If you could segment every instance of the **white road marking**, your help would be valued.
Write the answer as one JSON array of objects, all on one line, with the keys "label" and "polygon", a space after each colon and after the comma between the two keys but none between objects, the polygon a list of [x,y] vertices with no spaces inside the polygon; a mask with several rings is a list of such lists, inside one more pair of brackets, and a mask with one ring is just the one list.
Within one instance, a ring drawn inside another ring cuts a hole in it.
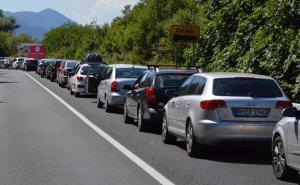
[{"label": "white road marking", "polygon": [[91,128],[117,149],[121,152],[132,161],[146,172],[155,179],[161,184],[166,185],[174,185],[174,183],[172,182],[140,158],[124,146],[98,127],[96,125],[83,115],[61,98],[52,91],[43,85],[38,81],[30,75],[28,73],[24,73],[29,77],[41,87],[45,90],[61,103],[66,107],[79,118]]}]

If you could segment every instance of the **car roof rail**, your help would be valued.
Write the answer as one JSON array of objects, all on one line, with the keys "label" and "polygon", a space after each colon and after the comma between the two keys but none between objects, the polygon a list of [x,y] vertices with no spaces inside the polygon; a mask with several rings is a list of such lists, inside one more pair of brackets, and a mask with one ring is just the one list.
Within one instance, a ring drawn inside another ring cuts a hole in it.
[{"label": "car roof rail", "polygon": [[157,73],[161,67],[171,67],[177,69],[183,69],[192,70],[200,72],[202,72],[201,67],[199,66],[184,65],[168,64],[155,64],[151,65],[147,65],[148,69],[151,70],[155,70]]}]

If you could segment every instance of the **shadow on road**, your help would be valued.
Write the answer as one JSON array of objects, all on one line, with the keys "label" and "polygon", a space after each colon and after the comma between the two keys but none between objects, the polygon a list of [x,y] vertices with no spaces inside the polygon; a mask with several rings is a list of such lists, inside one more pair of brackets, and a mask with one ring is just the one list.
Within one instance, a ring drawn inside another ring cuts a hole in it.
[{"label": "shadow on road", "polygon": [[[266,165],[271,164],[271,152],[269,149],[258,147],[253,146],[245,147],[247,146],[242,147],[238,146],[232,146],[228,144],[229,145],[205,147],[205,153],[200,153],[200,155],[194,158],[204,159],[221,162],[231,163],[252,164],[264,164]],[[184,141],[178,141],[175,145],[185,150],[186,150],[186,142]]]},{"label": "shadow on road", "polygon": [[6,84],[17,83],[21,83],[19,82],[14,82],[4,81],[0,81],[0,84]]}]

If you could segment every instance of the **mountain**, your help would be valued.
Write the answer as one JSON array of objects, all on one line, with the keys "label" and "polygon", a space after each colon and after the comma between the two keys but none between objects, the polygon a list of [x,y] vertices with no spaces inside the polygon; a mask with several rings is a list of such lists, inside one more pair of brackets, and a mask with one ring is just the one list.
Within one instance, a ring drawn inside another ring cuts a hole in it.
[{"label": "mountain", "polygon": [[62,14],[52,9],[45,9],[39,12],[35,12],[25,11],[12,13],[12,12],[5,11],[4,14],[6,16],[11,16],[15,18],[17,23],[21,27],[16,30],[16,34],[18,35],[22,33],[26,33],[39,40],[43,40],[44,34],[53,28],[57,27],[65,23],[71,23],[75,22],[73,21]]}]

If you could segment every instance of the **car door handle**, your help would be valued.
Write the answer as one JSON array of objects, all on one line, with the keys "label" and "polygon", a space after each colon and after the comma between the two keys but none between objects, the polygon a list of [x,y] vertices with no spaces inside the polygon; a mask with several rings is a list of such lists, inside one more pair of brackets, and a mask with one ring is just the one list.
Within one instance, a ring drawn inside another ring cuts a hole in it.
[{"label": "car door handle", "polygon": [[175,106],[178,107],[179,107],[179,103],[175,103]]}]

